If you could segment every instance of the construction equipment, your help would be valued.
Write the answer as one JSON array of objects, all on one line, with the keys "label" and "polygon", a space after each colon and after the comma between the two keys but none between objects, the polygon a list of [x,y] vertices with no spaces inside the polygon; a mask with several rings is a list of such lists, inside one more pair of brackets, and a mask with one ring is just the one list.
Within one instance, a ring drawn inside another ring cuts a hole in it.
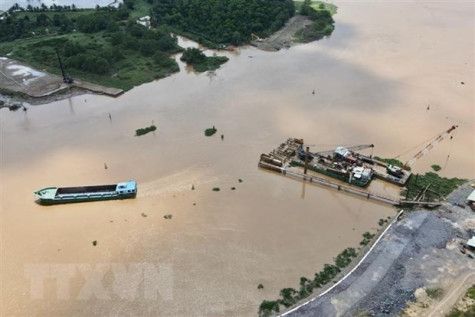
[{"label": "construction equipment", "polygon": [[72,84],[74,80],[73,79],[73,78],[66,74],[65,70],[63,65],[57,48],[55,48],[56,53],[58,58],[59,64],[62,72],[63,78],[63,82],[67,84]]},{"label": "construction equipment", "polygon": [[407,167],[411,167],[414,162],[423,156],[428,152],[436,145],[445,138],[453,131],[458,127],[457,125],[453,125],[452,127],[438,135],[433,139],[421,150],[417,153],[403,165],[403,169]]},{"label": "construction equipment", "polygon": [[[342,147],[345,149],[351,151],[360,151],[369,148],[374,148],[374,145],[372,144],[367,144],[363,145],[347,146]],[[316,155],[324,156],[332,154],[335,152],[335,148],[331,150],[321,151],[317,152],[313,152],[313,154],[318,154]]]},{"label": "construction equipment", "polygon": [[251,33],[251,36],[252,40],[257,40],[255,41],[261,42],[264,40],[262,39],[257,35],[253,33]]}]

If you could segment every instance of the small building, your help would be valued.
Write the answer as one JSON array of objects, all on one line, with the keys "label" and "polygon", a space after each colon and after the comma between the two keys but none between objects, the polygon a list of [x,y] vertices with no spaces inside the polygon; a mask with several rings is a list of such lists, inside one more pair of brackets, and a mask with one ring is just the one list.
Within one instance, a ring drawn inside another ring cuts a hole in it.
[{"label": "small building", "polygon": [[469,206],[471,207],[471,209],[475,211],[475,189],[467,198]]}]

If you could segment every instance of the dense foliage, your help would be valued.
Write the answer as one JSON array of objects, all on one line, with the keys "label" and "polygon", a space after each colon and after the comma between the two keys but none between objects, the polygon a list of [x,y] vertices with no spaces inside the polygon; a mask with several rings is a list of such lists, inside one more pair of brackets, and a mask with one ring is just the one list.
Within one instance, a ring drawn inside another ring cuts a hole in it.
[{"label": "dense foliage", "polygon": [[218,68],[222,64],[229,60],[224,56],[216,56],[208,57],[200,50],[196,48],[187,48],[183,53],[180,59],[188,64],[193,66],[196,71],[201,72],[209,70],[214,70]]},{"label": "dense foliage", "polygon": [[406,184],[406,191],[403,193],[409,200],[417,198],[425,190],[424,196],[422,200],[427,201],[439,200],[449,194],[453,191],[459,186],[466,182],[466,179],[452,178],[441,177],[436,173],[432,172],[428,172],[423,175],[412,175]]},{"label": "dense foliage", "polygon": [[[20,9],[11,10],[0,23],[0,45],[0,55],[10,53],[12,58],[26,61],[34,66],[44,68],[55,73],[60,73],[55,49],[57,48],[67,72],[76,77],[81,77],[91,81],[126,89],[130,89],[135,85],[168,75],[179,70],[177,63],[169,55],[180,51],[176,37],[172,37],[168,31],[160,28],[149,28],[128,17],[133,11],[134,1],[128,0],[117,8],[109,7],[92,10],[78,10],[73,7],[64,7],[58,6]],[[8,44],[17,39],[24,40],[10,44]]]},{"label": "dense foliage", "polygon": [[312,24],[307,26],[303,29],[297,32],[297,37],[303,42],[309,42],[317,40],[329,35],[333,32],[334,28],[334,21],[330,12],[325,7],[323,4],[316,9],[312,5],[310,0],[305,0],[300,8],[300,14],[309,17],[313,22]]},{"label": "dense foliage", "polygon": [[256,33],[261,37],[265,37],[281,28],[294,13],[294,6],[293,1],[289,0],[218,0],[154,0],[153,13],[158,23],[172,26],[177,29],[191,33],[203,39],[218,43],[227,43],[240,44],[251,40],[251,33]]}]

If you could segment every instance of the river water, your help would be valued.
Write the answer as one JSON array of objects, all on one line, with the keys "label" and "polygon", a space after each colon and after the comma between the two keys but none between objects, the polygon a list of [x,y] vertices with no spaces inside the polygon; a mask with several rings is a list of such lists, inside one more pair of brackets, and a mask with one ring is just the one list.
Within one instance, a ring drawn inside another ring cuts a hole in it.
[{"label": "river water", "polygon": [[[433,163],[443,167],[442,176],[475,178],[474,153],[474,7],[472,2],[418,1],[390,2],[337,2],[336,30],[330,38],[275,53],[263,52],[251,47],[225,53],[231,59],[213,76],[195,73],[181,65],[182,71],[165,79],[142,85],[115,99],[102,96],[84,95],[18,112],[0,111],[1,129],[1,203],[2,315],[74,316],[109,315],[172,315],[177,316],[216,315],[255,316],[261,300],[277,298],[280,288],[297,287],[301,276],[311,277],[346,247],[357,247],[364,231],[376,232],[378,219],[395,215],[396,209],[286,178],[257,168],[259,154],[269,151],[289,137],[303,137],[315,150],[338,144],[375,144],[374,155],[393,157],[413,149],[399,158],[405,162],[426,141],[455,124],[460,125],[454,137],[443,141],[414,165],[415,172],[427,172]],[[128,179],[139,181],[138,199],[45,207],[35,204],[32,192],[45,186],[111,183]],[[144,283],[137,288],[114,275],[112,264],[131,269],[135,263],[154,264],[160,277],[158,299],[151,298],[144,290],[151,275],[144,274]],[[371,185],[372,190],[393,195],[398,189],[375,180]],[[134,138],[134,130],[153,123],[158,127],[156,133]],[[117,283],[136,297],[124,299],[114,287]],[[207,139],[203,130],[215,124],[218,134]],[[57,271],[65,268],[73,270],[58,279]],[[261,282],[265,289],[256,289]]]}]

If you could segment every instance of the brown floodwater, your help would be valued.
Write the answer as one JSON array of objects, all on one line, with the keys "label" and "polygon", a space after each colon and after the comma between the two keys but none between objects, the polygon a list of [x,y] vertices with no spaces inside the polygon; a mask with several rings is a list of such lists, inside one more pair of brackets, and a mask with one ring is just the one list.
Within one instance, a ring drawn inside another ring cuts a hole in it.
[{"label": "brown floodwater", "polygon": [[[168,78],[137,87],[116,99],[92,95],[79,96],[46,105],[29,107],[29,112],[1,110],[1,247],[2,273],[1,315],[8,316],[172,315],[177,316],[214,315],[255,316],[261,300],[277,298],[280,288],[297,287],[301,276],[311,277],[346,247],[357,247],[363,233],[376,230],[378,220],[396,214],[393,208],[286,178],[257,168],[259,154],[269,151],[289,137],[302,137],[317,150],[339,145],[375,144],[374,155],[407,160],[428,140],[455,124],[459,125],[453,139],[446,139],[413,165],[414,172],[425,173],[433,163],[442,166],[441,176],[475,178],[474,39],[474,7],[472,2],[433,2],[415,1],[393,2],[336,2],[340,9],[336,17],[336,30],[330,38],[275,53],[263,52],[251,47],[224,53],[231,59],[213,75],[193,73],[180,64],[182,71]],[[122,299],[111,287],[114,278],[110,270],[95,279],[109,291],[108,299],[81,296],[89,280],[78,272],[81,265],[95,266],[102,263],[128,266],[138,263],[155,264],[164,276],[160,296],[152,300],[139,291],[133,300]],[[32,191],[47,186],[111,183],[134,178],[139,184],[138,199],[45,207],[35,204]],[[46,279],[41,299],[33,297],[29,267],[40,264],[48,266],[71,266],[78,271],[69,281],[67,296],[59,295],[55,278]],[[374,181],[370,190],[392,194],[398,192],[394,186]],[[159,127],[155,133],[140,137],[134,137],[135,130],[153,123]],[[202,131],[215,124],[218,134],[207,139]],[[261,282],[265,289],[256,289]]]}]

